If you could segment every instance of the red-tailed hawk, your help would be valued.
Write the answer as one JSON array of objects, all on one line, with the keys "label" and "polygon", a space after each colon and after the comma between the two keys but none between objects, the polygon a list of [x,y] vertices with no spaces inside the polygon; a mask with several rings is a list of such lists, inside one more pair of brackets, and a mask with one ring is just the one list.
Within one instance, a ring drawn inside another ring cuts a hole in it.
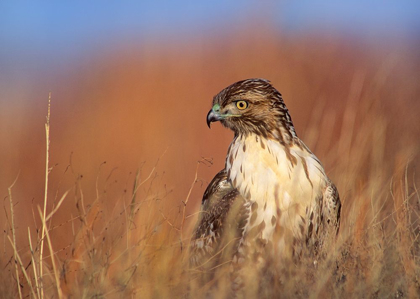
[{"label": "red-tailed hawk", "polygon": [[[248,79],[230,85],[214,97],[213,106],[207,116],[207,124],[218,121],[234,132],[234,138],[228,150],[224,169],[217,174],[204,193],[201,211],[197,226],[191,242],[190,264],[193,270],[210,273],[222,264],[230,263],[237,273],[242,266],[247,264],[252,271],[276,265],[299,255],[303,249],[309,247],[314,251],[320,251],[327,236],[335,236],[339,226],[341,205],[337,189],[327,176],[319,160],[297,136],[291,118],[280,93],[265,79]],[[238,285],[244,281],[236,277]]]}]

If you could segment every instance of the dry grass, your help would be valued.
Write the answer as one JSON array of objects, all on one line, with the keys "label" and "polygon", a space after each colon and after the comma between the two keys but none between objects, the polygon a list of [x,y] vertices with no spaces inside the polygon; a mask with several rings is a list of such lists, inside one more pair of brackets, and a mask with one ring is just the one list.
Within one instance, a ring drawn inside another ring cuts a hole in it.
[{"label": "dry grass", "polygon": [[[187,208],[192,189],[198,182],[199,166],[189,193],[175,205],[158,169],[163,166],[156,164],[151,172],[144,174],[142,168],[130,182],[133,187],[131,192],[124,192],[120,198],[112,198],[112,206],[106,194],[112,184],[108,182],[101,186],[98,182],[105,176],[99,172],[96,186],[96,198],[85,199],[79,177],[69,192],[63,192],[53,204],[47,202],[49,167],[49,112],[46,127],[47,136],[46,175],[44,207],[33,207],[33,217],[40,226],[28,227],[28,241],[17,245],[15,235],[17,213],[13,199],[13,183],[9,189],[9,208],[4,207],[7,218],[6,234],[8,251],[13,253],[2,274],[3,283],[0,290],[4,297],[57,298],[89,298],[94,297],[119,298],[168,297],[203,296],[206,291],[217,298],[227,296],[226,275],[223,266],[217,276],[221,279],[215,288],[212,282],[203,286],[195,286],[192,271],[188,267],[188,244],[196,214],[187,214]],[[329,110],[321,109],[313,112],[309,128],[302,138],[313,148],[320,148],[320,143],[328,145],[322,159],[330,176],[338,185],[343,205],[341,229],[336,243],[332,246],[325,260],[316,261],[303,259],[300,263],[289,267],[267,290],[266,296],[295,297],[328,297],[377,298],[401,297],[416,298],[420,297],[420,195],[417,188],[418,182],[410,166],[417,149],[406,147],[402,153],[390,159],[385,154],[388,119],[379,104],[377,89],[361,95],[362,78],[355,76],[342,120]],[[53,218],[63,202],[69,199],[72,193],[78,214],[64,219]],[[50,233],[72,235],[73,242],[64,248],[57,248]],[[332,132],[341,126],[338,141]],[[203,159],[197,165],[209,163]],[[254,297],[251,289],[247,295]]]}]

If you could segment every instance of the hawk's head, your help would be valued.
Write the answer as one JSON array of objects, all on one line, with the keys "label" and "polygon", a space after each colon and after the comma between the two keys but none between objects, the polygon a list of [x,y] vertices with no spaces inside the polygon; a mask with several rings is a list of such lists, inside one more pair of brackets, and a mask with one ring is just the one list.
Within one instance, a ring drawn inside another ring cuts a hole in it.
[{"label": "hawk's head", "polygon": [[234,131],[236,135],[245,135],[253,133],[269,138],[273,138],[287,143],[293,139],[296,135],[291,118],[283,101],[281,94],[272,86],[268,80],[262,79],[247,79],[233,84],[224,89],[213,98],[213,106],[207,116],[207,123],[209,127],[211,122],[219,121],[226,127]]}]

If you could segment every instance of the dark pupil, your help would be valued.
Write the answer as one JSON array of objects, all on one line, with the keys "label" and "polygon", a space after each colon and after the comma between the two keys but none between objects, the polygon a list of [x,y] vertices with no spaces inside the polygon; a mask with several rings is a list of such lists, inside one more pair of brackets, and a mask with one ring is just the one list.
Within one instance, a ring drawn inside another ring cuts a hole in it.
[{"label": "dark pupil", "polygon": [[239,104],[242,109],[244,107],[244,103],[242,102],[239,103]]}]

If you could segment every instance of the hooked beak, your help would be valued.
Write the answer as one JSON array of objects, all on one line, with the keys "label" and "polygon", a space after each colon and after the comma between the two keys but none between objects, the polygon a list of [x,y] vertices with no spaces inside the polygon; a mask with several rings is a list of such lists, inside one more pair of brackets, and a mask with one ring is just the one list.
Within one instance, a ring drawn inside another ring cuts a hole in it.
[{"label": "hooked beak", "polygon": [[211,122],[215,122],[221,120],[220,114],[218,112],[214,112],[212,108],[207,115],[207,124],[210,129],[210,126]]}]

